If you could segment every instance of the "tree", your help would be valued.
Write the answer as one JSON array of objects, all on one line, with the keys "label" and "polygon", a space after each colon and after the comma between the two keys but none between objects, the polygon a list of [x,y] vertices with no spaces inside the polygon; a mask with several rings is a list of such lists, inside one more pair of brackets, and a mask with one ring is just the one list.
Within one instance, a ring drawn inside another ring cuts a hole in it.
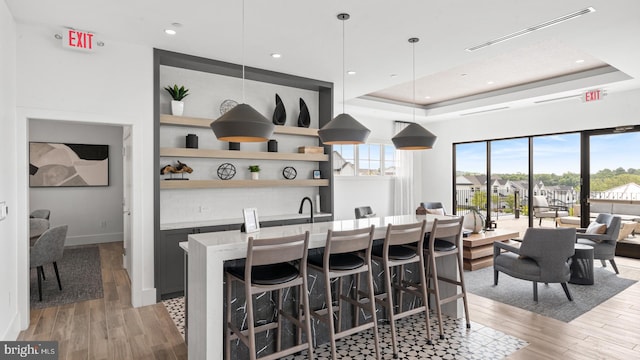
[{"label": "tree", "polygon": [[484,209],[486,208],[487,200],[487,196],[486,191],[475,191],[471,202],[473,206],[474,206],[478,209]]}]

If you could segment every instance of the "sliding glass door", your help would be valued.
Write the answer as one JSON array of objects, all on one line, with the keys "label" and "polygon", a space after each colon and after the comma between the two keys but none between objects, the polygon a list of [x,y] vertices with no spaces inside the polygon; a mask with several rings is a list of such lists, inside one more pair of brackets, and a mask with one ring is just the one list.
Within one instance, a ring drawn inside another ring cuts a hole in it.
[{"label": "sliding glass door", "polygon": [[471,208],[475,208],[485,214],[487,209],[487,194],[486,190],[487,176],[487,147],[486,142],[479,142],[475,143],[459,144],[455,146],[455,202],[455,214],[463,215],[469,212]]},{"label": "sliding glass door", "polygon": [[515,230],[527,224],[525,219],[520,220],[522,215],[526,216],[526,212],[522,213],[528,206],[527,192],[529,172],[528,168],[529,160],[529,138],[512,139],[490,141],[490,180],[489,185],[491,210],[490,215],[491,220],[496,222],[497,228],[506,228]]}]

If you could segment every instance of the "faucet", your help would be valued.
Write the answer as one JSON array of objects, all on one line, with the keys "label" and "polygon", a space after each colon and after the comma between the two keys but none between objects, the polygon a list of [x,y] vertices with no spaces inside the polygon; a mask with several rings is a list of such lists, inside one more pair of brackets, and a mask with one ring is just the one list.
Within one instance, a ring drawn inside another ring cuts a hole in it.
[{"label": "faucet", "polygon": [[308,197],[304,197],[301,202],[299,210],[299,214],[302,214],[303,212],[303,208],[305,201],[307,201],[308,199],[310,206],[310,222],[313,223],[314,223],[313,214],[313,204],[312,200]]}]

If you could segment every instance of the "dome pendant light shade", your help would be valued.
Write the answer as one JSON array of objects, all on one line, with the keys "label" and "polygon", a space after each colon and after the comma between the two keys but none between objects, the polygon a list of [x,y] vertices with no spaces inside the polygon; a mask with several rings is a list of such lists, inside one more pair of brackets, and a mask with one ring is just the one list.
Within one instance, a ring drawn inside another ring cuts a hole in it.
[{"label": "dome pendant light shade", "polygon": [[421,150],[432,149],[437,139],[436,136],[417,123],[411,123],[391,139],[396,149],[405,150]]},{"label": "dome pendant light shade", "polygon": [[415,37],[408,39],[408,42],[412,44],[413,58],[413,100],[414,106],[412,110],[413,112],[413,123],[410,124],[393,137],[392,140],[396,149],[403,150],[423,150],[432,149],[437,139],[435,135],[427,130],[419,124],[415,123],[415,97],[416,99],[415,90],[415,45],[420,39]]},{"label": "dome pendant light shade", "polygon": [[327,145],[342,144],[361,144],[365,143],[370,133],[370,130],[361,124],[350,115],[343,113],[337,116],[319,130],[318,134],[322,142]]},{"label": "dome pendant light shade", "polygon": [[344,113],[345,93],[344,88],[345,80],[344,76],[345,72],[345,53],[344,49],[345,45],[344,26],[344,22],[350,18],[350,14],[342,13],[337,15],[338,19],[343,22],[342,51],[342,73],[343,79],[342,83],[343,87],[342,99],[343,107],[343,113],[338,115],[317,131],[320,139],[325,145],[348,144],[361,144],[365,143],[371,131],[360,123],[349,114]]},{"label": "dome pendant light shade", "polygon": [[232,142],[265,142],[270,139],[274,131],[275,125],[265,117],[249,105],[243,103],[236,106],[211,123],[210,126],[218,140]]}]

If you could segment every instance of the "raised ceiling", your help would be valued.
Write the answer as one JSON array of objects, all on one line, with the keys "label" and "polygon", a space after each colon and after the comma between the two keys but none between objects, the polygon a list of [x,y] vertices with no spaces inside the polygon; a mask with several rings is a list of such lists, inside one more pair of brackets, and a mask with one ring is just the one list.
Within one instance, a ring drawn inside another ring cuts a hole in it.
[{"label": "raised ceiling", "polygon": [[[346,69],[356,71],[356,75],[346,76],[345,93],[347,104],[374,98],[412,103],[411,46],[406,42],[410,36],[422,39],[416,46],[416,101],[428,107],[446,103],[456,99],[503,93],[514,85],[532,84],[565,74],[586,74],[584,80],[529,95],[539,98],[560,95],[590,87],[604,87],[611,92],[640,87],[640,46],[636,36],[640,33],[640,0],[607,0],[543,0],[532,2],[505,0],[470,1],[454,0],[436,2],[419,0],[396,2],[386,0],[320,1],[276,0],[269,1],[245,0],[245,52],[242,51],[242,2],[237,0],[212,1],[208,0],[175,1],[163,0],[61,0],[57,1],[5,0],[17,23],[45,27],[44,35],[55,41],[54,34],[68,27],[94,32],[107,45],[100,51],[106,51],[122,42],[174,51],[247,65],[332,82],[336,84],[336,99],[342,99],[342,23],[335,18],[338,13],[347,12],[352,16],[346,23]],[[473,52],[464,51],[469,47],[587,7],[593,7],[596,11],[578,18]],[[608,76],[583,70],[609,68],[619,76]],[[178,33],[170,37],[163,32],[173,27]],[[271,58],[272,53],[283,54],[279,59]]]}]

